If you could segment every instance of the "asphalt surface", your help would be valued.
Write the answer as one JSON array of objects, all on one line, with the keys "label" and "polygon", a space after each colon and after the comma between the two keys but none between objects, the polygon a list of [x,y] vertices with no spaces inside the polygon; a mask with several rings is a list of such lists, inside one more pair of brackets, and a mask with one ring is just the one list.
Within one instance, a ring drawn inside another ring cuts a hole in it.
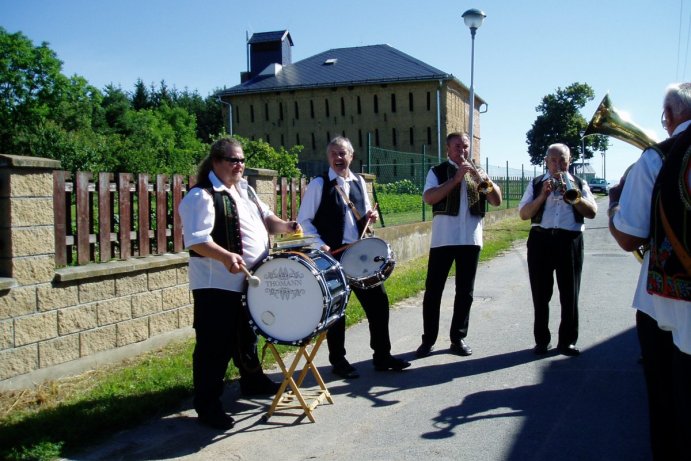
[{"label": "asphalt surface", "polygon": [[[345,381],[331,374],[325,343],[315,360],[335,403],[319,405],[314,411],[314,424],[297,410],[283,412],[263,421],[272,399],[243,399],[236,382],[227,386],[223,401],[238,423],[228,433],[219,433],[197,425],[190,401],[185,401],[179,411],[125,432],[113,434],[108,441],[71,460],[99,460],[367,460],[650,460],[645,391],[631,301],[640,265],[632,255],[621,252],[606,228],[605,200],[595,220],[586,222],[584,271],[580,301],[580,357],[570,358],[553,351],[541,358],[533,354],[532,311],[524,241],[505,254],[479,267],[467,341],[475,353],[468,358],[448,354],[448,332],[454,288],[452,278],[447,284],[442,303],[440,337],[430,358],[415,359],[422,329],[422,294],[394,305],[390,322],[393,354],[411,360],[412,366],[403,372],[376,372],[372,366],[366,321],[348,329],[346,340],[349,361],[360,370],[360,379]],[[555,345],[559,319],[558,291],[555,284],[550,323]],[[283,377],[277,367],[268,371],[277,381]],[[309,377],[302,389],[313,387],[315,381]]]}]

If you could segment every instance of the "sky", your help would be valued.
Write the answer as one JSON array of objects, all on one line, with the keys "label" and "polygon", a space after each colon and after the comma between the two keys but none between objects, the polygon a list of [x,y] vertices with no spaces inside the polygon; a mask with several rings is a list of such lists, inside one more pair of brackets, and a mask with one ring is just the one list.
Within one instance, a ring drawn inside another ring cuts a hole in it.
[{"label": "sky", "polygon": [[[596,95],[580,112],[588,121],[607,92],[616,108],[629,114],[631,120],[661,140],[667,136],[660,124],[664,91],[671,82],[691,81],[689,50],[691,0],[454,0],[354,0],[339,2],[327,0],[258,1],[214,0],[0,0],[0,26],[10,33],[21,32],[37,45],[46,41],[62,62],[64,75],[78,74],[100,90],[110,83],[132,92],[136,79],[158,86],[163,79],[170,88],[196,90],[204,97],[218,89],[238,85],[241,72],[247,70],[246,36],[251,33],[288,29],[293,40],[292,57],[293,63],[332,48],[387,44],[445,72],[470,87],[471,35],[461,16],[466,9],[477,8],[487,15],[475,38],[474,92],[487,102],[487,112],[480,115],[481,159],[492,165],[532,171],[525,137],[538,115],[535,109],[544,97],[577,82],[590,84]],[[599,154],[589,161],[599,176],[617,182],[627,167],[638,159],[640,149],[612,138],[605,157]]]}]

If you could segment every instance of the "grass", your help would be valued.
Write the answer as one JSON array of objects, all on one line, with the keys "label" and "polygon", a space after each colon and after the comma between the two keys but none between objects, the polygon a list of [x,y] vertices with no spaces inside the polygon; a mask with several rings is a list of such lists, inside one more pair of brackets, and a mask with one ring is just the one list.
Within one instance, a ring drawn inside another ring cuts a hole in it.
[{"label": "grass", "polygon": [[[191,357],[194,344],[192,339],[173,343],[159,350],[141,355],[118,364],[101,368],[76,376],[40,384],[36,388],[19,391],[0,392],[0,459],[15,460],[48,460],[69,455],[105,439],[115,432],[135,426],[147,420],[176,411],[192,393]],[[386,284],[391,306],[424,290],[427,258],[423,257],[404,263],[399,263]],[[514,241],[527,238],[530,224],[517,218],[509,218],[485,227],[483,248],[480,261],[488,260],[507,250]],[[365,316],[357,299],[352,295],[346,312],[348,326],[361,321]],[[227,375],[228,380],[237,379],[237,370],[231,365]],[[274,361],[271,354],[265,354],[264,367],[270,367]],[[290,346],[278,346],[282,353],[292,350]]]}]

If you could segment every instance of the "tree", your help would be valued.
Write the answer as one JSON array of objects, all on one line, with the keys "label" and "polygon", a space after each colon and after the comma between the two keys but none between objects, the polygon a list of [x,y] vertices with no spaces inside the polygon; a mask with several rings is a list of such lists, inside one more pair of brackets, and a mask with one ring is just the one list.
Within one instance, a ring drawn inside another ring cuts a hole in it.
[{"label": "tree", "polygon": [[252,141],[237,135],[233,136],[243,144],[243,151],[247,160],[246,166],[252,168],[260,168],[276,170],[281,177],[301,177],[301,172],[297,167],[298,156],[304,146],[294,146],[287,150],[282,146],[277,150],[263,140]]},{"label": "tree", "polygon": [[594,152],[606,150],[608,143],[607,137],[601,136],[589,136],[585,138],[585,152],[583,152],[583,144],[581,138],[581,133],[587,126],[587,122],[579,111],[586,103],[594,98],[594,91],[588,84],[574,83],[564,89],[558,87],[555,93],[543,97],[541,104],[535,108],[540,114],[527,134],[528,151],[533,165],[539,165],[543,163],[547,147],[554,143],[563,143],[570,147],[572,164],[576,160],[582,158],[588,159],[593,157]]}]

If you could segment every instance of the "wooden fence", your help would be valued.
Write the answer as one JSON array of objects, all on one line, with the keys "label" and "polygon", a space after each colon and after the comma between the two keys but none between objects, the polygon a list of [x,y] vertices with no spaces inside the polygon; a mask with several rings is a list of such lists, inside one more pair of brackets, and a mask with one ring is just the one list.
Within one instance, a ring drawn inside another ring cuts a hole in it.
[{"label": "wooden fence", "polygon": [[[196,183],[196,177],[157,175],[152,179],[148,174],[134,175],[130,173],[98,173],[96,181],[93,174],[88,172],[78,172],[74,175],[65,171],[53,171],[53,180],[55,228],[56,266],[82,265],[94,262],[106,262],[115,259],[125,260],[136,257],[182,251],[184,247],[181,220],[177,212],[177,208],[186,191]],[[295,219],[301,198],[306,185],[306,179],[280,178],[274,180],[275,202],[268,205],[283,219]]]}]

